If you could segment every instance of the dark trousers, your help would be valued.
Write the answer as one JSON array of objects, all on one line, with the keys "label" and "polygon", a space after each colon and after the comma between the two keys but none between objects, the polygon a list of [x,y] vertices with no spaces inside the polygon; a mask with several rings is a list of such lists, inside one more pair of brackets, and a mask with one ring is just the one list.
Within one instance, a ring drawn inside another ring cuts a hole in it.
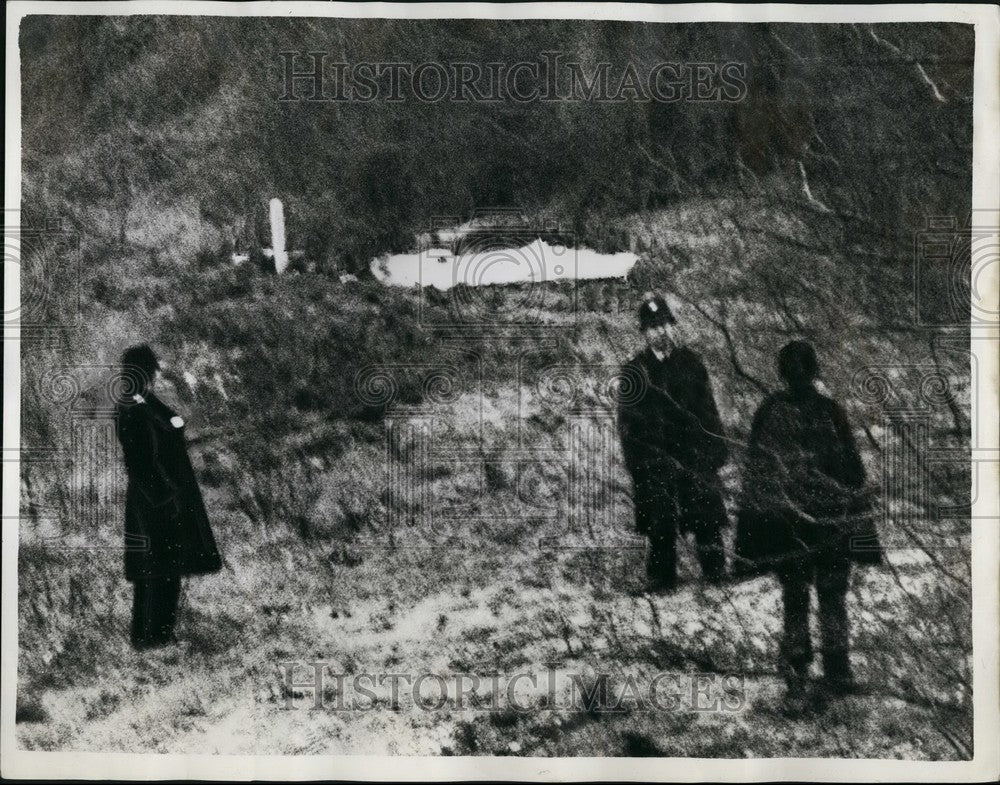
[{"label": "dark trousers", "polygon": [[686,475],[675,477],[663,474],[640,478],[635,484],[635,507],[637,529],[649,538],[650,544],[647,573],[651,583],[664,588],[672,588],[676,583],[676,541],[679,533],[694,532],[699,562],[705,579],[714,582],[721,581],[725,572],[725,559],[721,531],[727,520],[723,501],[715,476]]},{"label": "dark trousers", "polygon": [[167,577],[135,581],[131,635],[132,644],[138,649],[168,643],[172,638],[177,615],[181,584],[180,577]]},{"label": "dark trousers", "polygon": [[813,657],[813,651],[809,627],[810,586],[815,584],[818,596],[821,646],[825,678],[832,680],[850,679],[849,648],[849,627],[846,606],[846,596],[851,566],[849,556],[838,549],[832,549],[815,554],[803,556],[782,566],[777,573],[782,588],[784,612],[784,636],[781,646],[782,666],[787,679],[804,676]]}]

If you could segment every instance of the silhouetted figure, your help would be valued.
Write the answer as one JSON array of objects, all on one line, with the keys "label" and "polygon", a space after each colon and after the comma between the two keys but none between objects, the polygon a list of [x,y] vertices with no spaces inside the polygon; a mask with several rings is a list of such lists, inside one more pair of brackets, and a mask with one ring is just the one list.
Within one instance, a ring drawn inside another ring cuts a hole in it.
[{"label": "silhouetted figure", "polygon": [[676,321],[665,300],[659,296],[648,296],[639,309],[639,325],[648,346],[622,368],[623,390],[619,400],[619,428],[625,463],[633,479],[636,527],[650,541],[647,570],[651,591],[669,591],[676,585],[676,542],[678,533],[694,532],[703,577],[717,583],[726,573],[721,531],[727,521],[717,475],[727,456],[727,446],[706,367],[697,352],[677,344]]},{"label": "silhouetted figure", "polygon": [[787,389],[769,396],[756,411],[749,439],[737,531],[735,573],[775,572],[782,587],[784,610],[784,636],[781,647],[782,669],[787,684],[786,709],[795,715],[808,708],[807,673],[813,654],[809,629],[809,587],[815,583],[818,597],[824,673],[823,688],[816,697],[852,691],[855,687],[848,652],[849,630],[846,606],[846,595],[852,562],[879,563],[881,552],[865,489],[865,473],[844,409],[814,387],[819,367],[813,347],[804,341],[792,341],[779,352],[778,367]]},{"label": "silhouetted figure", "polygon": [[221,561],[185,444],[183,420],[153,393],[160,365],[151,348],[145,344],[129,348],[122,356],[123,372],[133,381],[136,392],[118,403],[118,434],[123,450],[128,479],[125,521],[125,577],[135,585],[131,639],[136,648],[159,646],[172,641],[180,592],[180,576],[218,571],[221,567]]}]

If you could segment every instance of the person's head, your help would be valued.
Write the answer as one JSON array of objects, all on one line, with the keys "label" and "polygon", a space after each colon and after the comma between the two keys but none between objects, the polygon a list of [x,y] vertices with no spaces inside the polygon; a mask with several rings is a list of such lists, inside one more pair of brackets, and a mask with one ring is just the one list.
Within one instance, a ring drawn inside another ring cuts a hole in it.
[{"label": "person's head", "polygon": [[665,299],[657,294],[649,294],[644,299],[639,309],[639,328],[644,335],[649,346],[657,351],[664,352],[670,351],[676,343],[676,320],[671,312]]},{"label": "person's head", "polygon": [[790,390],[794,392],[799,392],[811,389],[818,374],[818,362],[815,350],[807,341],[795,340],[785,345],[780,351],[778,357],[778,371]]},{"label": "person's head", "polygon": [[160,368],[159,362],[153,350],[146,344],[140,344],[127,348],[122,356],[122,362],[123,372],[128,379],[132,381],[134,387],[138,392],[142,392],[153,387]]}]

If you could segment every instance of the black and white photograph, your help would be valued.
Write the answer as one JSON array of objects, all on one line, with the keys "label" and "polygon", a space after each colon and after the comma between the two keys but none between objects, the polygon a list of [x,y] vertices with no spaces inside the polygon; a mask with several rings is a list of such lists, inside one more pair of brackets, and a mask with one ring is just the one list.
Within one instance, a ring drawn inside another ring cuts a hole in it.
[{"label": "black and white photograph", "polygon": [[685,780],[987,781],[1000,775],[998,746],[1000,217],[1000,8],[988,5],[768,5],[141,2],[8,3],[4,243],[3,776],[31,778]]}]

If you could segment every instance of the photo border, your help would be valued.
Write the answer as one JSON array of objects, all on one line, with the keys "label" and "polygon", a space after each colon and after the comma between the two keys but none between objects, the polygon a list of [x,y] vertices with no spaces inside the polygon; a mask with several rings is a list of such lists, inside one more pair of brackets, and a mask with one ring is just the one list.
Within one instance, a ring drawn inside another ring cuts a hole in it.
[{"label": "photo border", "polygon": [[[0,698],[0,748],[2,775],[7,778],[112,779],[187,778],[205,780],[257,779],[472,780],[511,780],[752,781],[756,780],[873,781],[987,781],[1000,777],[998,663],[998,629],[1000,542],[997,475],[991,472],[974,503],[972,529],[974,724],[974,758],[969,761],[913,761],[782,758],[744,760],[689,758],[569,758],[350,756],[249,756],[51,752],[17,750],[15,724],[18,643],[17,582],[20,423],[21,341],[5,340],[4,345],[4,451],[16,459],[3,462],[2,694]],[[17,209],[21,203],[20,70],[18,31],[22,17],[36,12],[51,15],[294,16],[423,19],[563,19],[656,22],[785,22],[816,23],[955,22],[975,25],[973,176],[973,210],[1000,210],[997,141],[1000,137],[1000,8],[987,5],[761,5],[691,4],[674,6],[609,3],[435,4],[292,2],[80,2],[47,3],[12,0],[6,7],[6,154],[5,209]],[[991,388],[980,398],[979,447],[997,450],[997,353],[974,357]],[[18,265],[4,265],[5,312],[21,302]],[[989,296],[997,298],[997,272],[994,268]],[[996,299],[985,306],[996,312]]]}]

